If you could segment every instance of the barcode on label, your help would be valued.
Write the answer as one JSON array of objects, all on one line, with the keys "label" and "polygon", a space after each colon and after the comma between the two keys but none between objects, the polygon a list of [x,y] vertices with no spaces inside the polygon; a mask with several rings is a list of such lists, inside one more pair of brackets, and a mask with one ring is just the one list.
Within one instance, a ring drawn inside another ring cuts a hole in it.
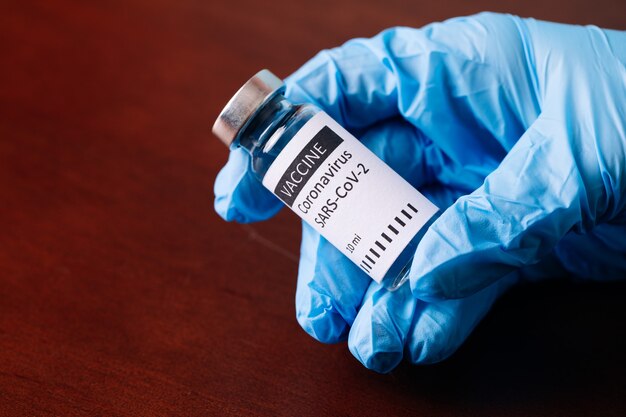
[{"label": "barcode on label", "polygon": [[376,240],[367,250],[359,265],[364,271],[370,273],[380,255],[394,240],[396,236],[400,234],[401,230],[410,222],[419,211],[412,204],[407,203],[405,208],[401,209],[399,213],[395,213],[391,221],[387,224],[385,229],[379,234],[380,238]]}]

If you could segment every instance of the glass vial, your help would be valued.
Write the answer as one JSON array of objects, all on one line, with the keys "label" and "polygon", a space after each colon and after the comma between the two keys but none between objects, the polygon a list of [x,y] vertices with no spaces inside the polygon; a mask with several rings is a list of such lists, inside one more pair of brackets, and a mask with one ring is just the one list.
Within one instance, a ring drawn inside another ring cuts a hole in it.
[{"label": "glass vial", "polygon": [[439,209],[329,116],[314,105],[290,103],[283,95],[285,87],[281,80],[267,70],[262,70],[245,83],[222,110],[213,127],[213,133],[229,147],[243,147],[251,154],[252,169],[259,181],[373,279],[393,291],[406,281],[416,245]]}]

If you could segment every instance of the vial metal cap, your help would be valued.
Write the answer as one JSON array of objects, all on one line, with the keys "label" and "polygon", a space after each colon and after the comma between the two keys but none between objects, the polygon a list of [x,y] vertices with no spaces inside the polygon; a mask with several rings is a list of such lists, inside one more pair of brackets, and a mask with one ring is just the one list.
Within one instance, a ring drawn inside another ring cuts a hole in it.
[{"label": "vial metal cap", "polygon": [[284,84],[281,79],[276,76],[267,69],[263,69],[256,74],[245,83],[235,94],[229,101],[220,113],[212,128],[213,133],[225,144],[228,146],[232,143],[241,129],[245,127],[261,106],[269,99],[277,93],[284,91]]}]

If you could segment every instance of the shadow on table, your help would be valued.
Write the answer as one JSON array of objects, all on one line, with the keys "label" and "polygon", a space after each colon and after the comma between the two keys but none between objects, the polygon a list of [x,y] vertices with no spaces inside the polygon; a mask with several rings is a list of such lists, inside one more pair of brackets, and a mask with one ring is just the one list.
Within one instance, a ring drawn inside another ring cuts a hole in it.
[{"label": "shadow on table", "polygon": [[500,300],[462,348],[450,360],[431,366],[417,367],[404,364],[393,373],[393,378],[407,387],[406,393],[449,405],[507,407],[523,404],[525,409],[534,402],[539,408],[551,403],[556,407],[592,407],[596,400],[601,407],[595,413],[605,409],[612,415],[626,411],[626,304],[626,283],[577,283],[555,281],[520,287],[510,292]]}]

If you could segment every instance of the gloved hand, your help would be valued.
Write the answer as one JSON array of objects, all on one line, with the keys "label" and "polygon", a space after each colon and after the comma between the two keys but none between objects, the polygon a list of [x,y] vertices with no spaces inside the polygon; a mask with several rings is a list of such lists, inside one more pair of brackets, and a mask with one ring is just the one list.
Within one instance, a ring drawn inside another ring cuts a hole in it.
[{"label": "gloved hand", "polygon": [[[324,343],[348,339],[349,350],[367,367],[382,372],[392,370],[405,355],[414,363],[432,363],[446,358],[460,346],[500,294],[516,281],[566,274],[589,279],[615,279],[626,276],[626,33],[587,27],[563,25],[495,14],[483,14],[430,25],[420,29],[392,28],[371,39],[355,39],[331,51],[323,51],[286,80],[288,98],[294,102],[311,102],[320,106],[442,209],[447,208],[424,236],[417,249],[408,284],[392,293],[377,285],[305,223],[303,231],[296,300],[297,320],[308,333]],[[256,180],[249,170],[250,160],[244,150],[234,150],[215,183],[216,209],[224,219],[245,222],[264,220],[277,212],[282,204]]]}]

